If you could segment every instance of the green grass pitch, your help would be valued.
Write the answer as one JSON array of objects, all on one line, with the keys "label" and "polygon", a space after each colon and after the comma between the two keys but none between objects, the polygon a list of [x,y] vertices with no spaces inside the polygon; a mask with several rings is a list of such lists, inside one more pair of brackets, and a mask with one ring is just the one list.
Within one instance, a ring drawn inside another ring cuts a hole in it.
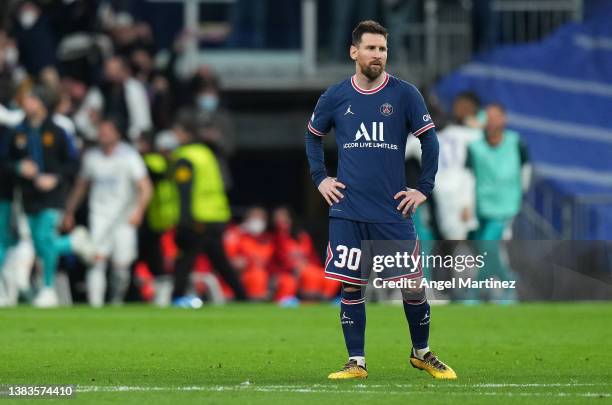
[{"label": "green grass pitch", "polygon": [[[431,348],[459,374],[458,381],[438,381],[408,365],[409,335],[401,306],[368,304],[366,348],[370,378],[361,381],[329,382],[325,376],[340,367],[346,358],[338,317],[339,308],[328,305],[306,305],[293,309],[283,309],[270,305],[231,305],[224,307],[205,307],[199,310],[162,309],[140,306],[96,310],[85,307],[45,310],[24,307],[0,310],[0,384],[75,384],[78,391],[73,403],[169,404],[208,403],[344,403],[358,401],[389,403],[530,403],[547,404],[612,403],[612,303],[557,303],[504,306],[437,306],[432,308]],[[11,401],[0,398],[0,405]]]}]

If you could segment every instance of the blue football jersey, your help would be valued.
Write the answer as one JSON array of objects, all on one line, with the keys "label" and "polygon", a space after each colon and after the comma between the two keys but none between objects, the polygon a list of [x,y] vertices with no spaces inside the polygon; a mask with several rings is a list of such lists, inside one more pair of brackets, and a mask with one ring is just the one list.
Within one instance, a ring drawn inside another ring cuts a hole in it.
[{"label": "blue football jersey", "polygon": [[381,85],[371,90],[365,90],[358,87],[354,76],[328,88],[320,97],[308,125],[308,129],[313,135],[324,136],[334,127],[338,151],[338,164],[337,179],[347,186],[342,192],[345,197],[337,204],[333,204],[330,208],[329,216],[365,222],[384,223],[393,223],[402,222],[406,220],[396,208],[400,201],[393,198],[396,193],[406,189],[404,157],[407,138],[410,132],[415,136],[432,136],[434,125],[427,110],[422,96],[415,86],[385,73],[385,78]]}]

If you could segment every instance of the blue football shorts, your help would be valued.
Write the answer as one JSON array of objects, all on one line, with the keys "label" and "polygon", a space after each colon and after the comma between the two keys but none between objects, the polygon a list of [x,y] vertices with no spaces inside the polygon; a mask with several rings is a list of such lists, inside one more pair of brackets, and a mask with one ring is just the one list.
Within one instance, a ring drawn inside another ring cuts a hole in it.
[{"label": "blue football shorts", "polygon": [[367,285],[371,274],[388,281],[417,278],[422,276],[422,265],[418,257],[420,253],[420,246],[412,219],[399,223],[369,223],[331,217],[329,221],[329,240],[325,265],[325,277],[346,283],[357,285]]}]

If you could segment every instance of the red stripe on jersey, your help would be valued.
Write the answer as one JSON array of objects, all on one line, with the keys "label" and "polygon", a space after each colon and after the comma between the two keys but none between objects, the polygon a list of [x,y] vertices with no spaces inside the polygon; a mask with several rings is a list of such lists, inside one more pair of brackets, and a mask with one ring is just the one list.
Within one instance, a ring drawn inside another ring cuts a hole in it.
[{"label": "red stripe on jersey", "polygon": [[327,253],[327,257],[324,268],[326,270],[329,263],[332,259],[333,257],[333,253],[330,244],[330,242],[328,242]]},{"label": "red stripe on jersey", "polygon": [[435,127],[435,125],[433,122],[426,125],[413,133],[413,135],[418,137],[420,135],[426,131],[430,129]]},{"label": "red stripe on jersey", "polygon": [[345,276],[335,273],[327,272],[326,270],[325,274],[325,278],[332,279],[343,282],[346,282],[352,284],[363,285],[367,285],[369,281],[356,278]]},{"label": "red stripe on jersey", "polygon": [[381,84],[375,88],[370,90],[362,89],[358,86],[355,80],[355,76],[351,76],[351,83],[354,89],[361,94],[367,95],[376,93],[377,92],[383,89],[389,81],[389,76],[385,71],[385,78]]},{"label": "red stripe on jersey", "polygon": [[326,134],[316,129],[311,125],[310,120],[308,123],[308,127],[309,131],[315,135],[320,136],[325,136]]},{"label": "red stripe on jersey", "polygon": [[358,304],[363,303],[365,302],[365,298],[357,300],[351,300],[341,299],[341,302],[347,305],[354,305]]}]

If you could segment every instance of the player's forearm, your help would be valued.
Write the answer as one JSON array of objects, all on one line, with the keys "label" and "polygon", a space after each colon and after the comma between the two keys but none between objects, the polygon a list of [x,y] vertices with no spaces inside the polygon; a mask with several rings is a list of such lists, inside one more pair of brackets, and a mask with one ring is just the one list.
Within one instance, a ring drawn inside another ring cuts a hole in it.
[{"label": "player's forearm", "polygon": [[151,182],[147,176],[139,181],[138,188],[137,209],[144,213],[147,207],[152,196],[152,186]]},{"label": "player's forearm", "polygon": [[67,215],[73,215],[83,200],[86,194],[88,188],[89,182],[83,178],[78,177],[72,190],[69,196],[67,201],[65,210]]},{"label": "player's forearm", "polygon": [[308,131],[306,131],[305,138],[305,142],[306,152],[309,164],[311,177],[317,187],[327,176],[327,173],[324,161],[324,152],[322,138],[312,134]]},{"label": "player's forearm", "polygon": [[416,188],[428,198],[431,194],[434,186],[436,172],[437,174],[438,167],[439,145],[435,130],[431,129],[419,137],[421,144],[422,156],[421,171]]}]

